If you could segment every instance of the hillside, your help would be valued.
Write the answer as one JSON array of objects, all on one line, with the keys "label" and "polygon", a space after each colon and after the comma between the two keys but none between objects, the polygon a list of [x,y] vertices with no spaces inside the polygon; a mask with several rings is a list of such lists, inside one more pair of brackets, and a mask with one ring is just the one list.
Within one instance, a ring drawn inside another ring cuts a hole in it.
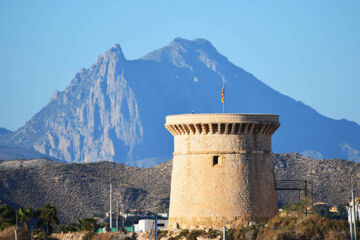
[{"label": "hillside", "polygon": [[152,166],[165,161],[172,157],[172,137],[164,127],[165,116],[170,114],[191,113],[217,113],[222,111],[221,100],[221,90],[224,80],[226,92],[226,113],[265,113],[280,114],[281,127],[273,136],[273,152],[298,152],[321,159],[326,158],[340,158],[356,161],[360,160],[359,148],[360,126],[354,122],[330,119],[320,114],[310,107],[278,92],[257,79],[254,75],[233,64],[208,41],[204,39],[189,40],[176,38],[166,46],[150,53],[139,59],[127,60],[118,44],[100,56],[89,68],[80,70],[65,90],[54,94],[49,103],[31,118],[23,127],[12,133],[8,133],[0,140],[0,144],[10,146],[20,146],[27,149],[31,149],[56,159],[71,162],[113,161],[130,165]]},{"label": "hillside", "polygon": [[109,188],[110,178],[112,178],[114,195],[114,204],[116,203],[116,199],[122,202],[127,208],[135,208],[155,210],[159,211],[167,208],[169,197],[170,170],[171,166],[169,162],[152,168],[136,168],[110,162],[99,162],[101,163],[77,164],[63,164],[47,165],[39,167],[34,167],[0,170],[0,200],[13,206],[23,206],[40,207],[47,203],[54,204],[58,209],[59,216],[62,222],[76,221],[79,217],[98,215],[102,217],[109,208]]},{"label": "hillside", "polygon": [[29,159],[31,160],[26,159],[22,159],[8,160],[0,161],[0,170],[6,170],[24,168],[35,167],[39,167],[47,165],[54,165],[61,164],[61,162],[56,161],[47,159],[45,158],[39,158],[37,159]]},{"label": "hillside", "polygon": [[[165,163],[152,168],[139,168],[108,162],[81,164],[65,164],[47,165],[39,167],[34,167],[0,170],[0,200],[13,206],[25,206],[38,207],[48,203],[54,204],[58,209],[60,219],[63,223],[74,221],[79,217],[92,216],[103,216],[105,211],[109,210],[109,179],[112,178],[114,194],[114,205],[118,199],[126,209],[147,209],[157,211],[164,211],[168,209],[170,188],[171,161]],[[347,202],[349,190],[349,179],[353,178],[356,191],[360,190],[359,183],[356,179],[360,178],[360,164],[344,160],[316,160],[296,154],[274,154],[276,179],[306,179],[313,182],[315,201],[323,201],[334,204]],[[282,199],[291,196],[290,192],[281,192]]]},{"label": "hillside", "polygon": [[49,157],[45,155],[40,153],[33,149],[27,149],[23,147],[17,146],[11,145],[13,146],[5,145],[0,145],[0,160],[7,160],[26,159],[45,158],[49,158]]}]

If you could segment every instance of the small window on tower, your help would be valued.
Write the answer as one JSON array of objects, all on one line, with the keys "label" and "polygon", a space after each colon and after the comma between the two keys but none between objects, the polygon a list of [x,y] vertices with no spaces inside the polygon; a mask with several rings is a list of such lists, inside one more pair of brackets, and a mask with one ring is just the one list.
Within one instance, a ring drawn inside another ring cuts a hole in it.
[{"label": "small window on tower", "polygon": [[215,166],[219,164],[219,156],[213,156],[213,160],[212,165]]}]

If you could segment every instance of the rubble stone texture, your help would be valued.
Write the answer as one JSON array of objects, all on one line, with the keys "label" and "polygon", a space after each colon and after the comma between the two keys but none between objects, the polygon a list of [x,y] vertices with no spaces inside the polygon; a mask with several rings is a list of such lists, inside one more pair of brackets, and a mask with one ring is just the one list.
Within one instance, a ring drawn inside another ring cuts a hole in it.
[{"label": "rubble stone texture", "polygon": [[279,126],[278,115],[250,114],[187,114],[167,116],[165,126],[174,137],[174,152],[170,200],[169,228],[210,228],[219,229],[225,226],[232,228],[239,228],[250,222],[265,222],[276,214],[277,206],[274,179],[274,170],[271,152],[271,136]]}]

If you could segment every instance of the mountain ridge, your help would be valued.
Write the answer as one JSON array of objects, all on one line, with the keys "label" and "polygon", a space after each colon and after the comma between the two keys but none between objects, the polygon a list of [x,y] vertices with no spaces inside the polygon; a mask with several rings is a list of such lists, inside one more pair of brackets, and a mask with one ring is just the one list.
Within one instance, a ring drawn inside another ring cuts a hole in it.
[{"label": "mountain ridge", "polygon": [[[50,102],[21,128],[1,142],[8,145],[18,145],[35,150],[51,157],[71,162],[113,161],[136,165],[150,166],[170,159],[172,152],[172,137],[163,126],[166,115],[186,113],[214,113],[223,111],[220,100],[222,85],[225,81],[226,95],[226,112],[263,113],[280,114],[281,127],[273,136],[273,152],[298,152],[317,158],[345,158],[355,161],[360,161],[359,148],[360,125],[344,120],[334,120],[321,115],[309,106],[280,93],[257,79],[254,75],[235,65],[222,55],[217,50],[210,42],[204,39],[187,40],[182,38],[176,38],[166,46],[151,52],[138,59],[132,60],[126,59],[119,45],[115,45],[97,58],[96,62],[87,69],[80,70],[65,90],[54,94]],[[147,164],[143,159],[148,159]]]}]

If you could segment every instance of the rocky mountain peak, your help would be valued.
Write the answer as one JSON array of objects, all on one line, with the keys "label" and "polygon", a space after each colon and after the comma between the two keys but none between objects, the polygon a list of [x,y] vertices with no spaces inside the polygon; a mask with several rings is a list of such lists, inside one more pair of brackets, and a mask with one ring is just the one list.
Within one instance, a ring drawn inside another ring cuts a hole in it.
[{"label": "rocky mountain peak", "polygon": [[173,40],[166,46],[160,49],[154,51],[144,56],[142,59],[147,60],[151,60],[159,62],[169,62],[173,64],[178,67],[182,67],[192,69],[194,65],[205,64],[207,68],[212,68],[210,69],[215,70],[217,64],[222,63],[228,64],[227,58],[220,54],[214,46],[208,41],[204,39],[198,38],[193,40],[189,40],[178,37]]},{"label": "rocky mountain peak", "polygon": [[64,91],[56,91],[52,97],[50,103],[25,124],[24,128],[12,135],[8,141],[13,143],[21,141],[24,146],[55,158],[71,162],[113,161],[125,161],[131,159],[133,147],[142,140],[142,128],[135,95],[124,76],[124,66],[126,60],[120,46],[116,45],[98,57],[97,61],[88,69],[83,69],[76,74],[71,83]]},{"label": "rocky mountain peak", "polygon": [[113,47],[108,50],[103,54],[98,56],[98,58],[94,65],[99,65],[99,64],[112,62],[113,63],[121,63],[125,61],[126,61],[126,59],[119,44],[115,44]]}]

